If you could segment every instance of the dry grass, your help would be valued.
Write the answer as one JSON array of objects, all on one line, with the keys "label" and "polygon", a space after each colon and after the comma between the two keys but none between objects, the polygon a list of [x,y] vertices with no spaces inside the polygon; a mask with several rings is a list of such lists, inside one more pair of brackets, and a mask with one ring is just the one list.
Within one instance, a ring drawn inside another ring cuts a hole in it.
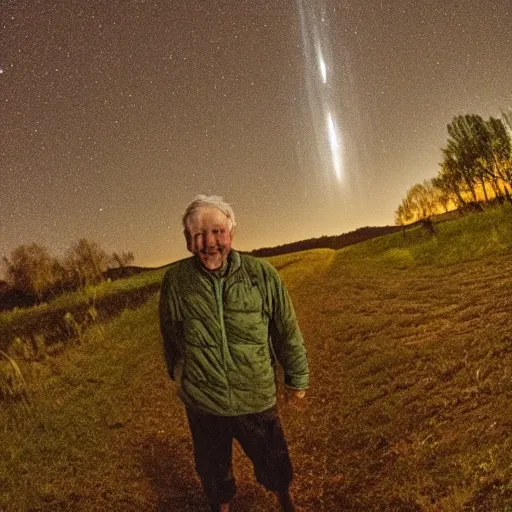
[{"label": "dry grass", "polygon": [[[512,507],[511,469],[509,451],[502,448],[512,444],[510,412],[512,408],[512,385],[509,378],[512,361],[512,332],[509,313],[512,309],[512,264],[508,254],[451,267],[427,267],[397,271],[392,268],[351,267],[335,260],[330,271],[320,283],[303,283],[302,292],[293,294],[308,345],[312,374],[309,411],[310,424],[301,425],[302,419],[290,418],[289,423],[302,434],[296,437],[296,464],[305,472],[314,467],[315,478],[298,492],[306,499],[307,509],[336,510],[506,510]],[[324,458],[322,473],[311,455],[316,452]]]},{"label": "dry grass", "polygon": [[[507,239],[511,224],[499,225],[498,252],[492,244],[476,258],[474,248],[481,234],[476,228],[471,238],[446,223],[446,241],[441,233],[436,244],[444,263],[433,263],[432,242],[419,231],[403,243],[400,234],[339,251],[320,250],[272,259],[288,285],[306,339],[312,375],[306,406],[302,411],[280,405],[296,472],[293,491],[304,511],[512,511],[512,376],[512,260]],[[193,467],[190,440],[183,411],[164,369],[158,329],[156,296],[138,310],[125,312],[99,330],[85,330],[82,343],[56,355],[17,366],[25,377],[29,407],[13,400],[0,410],[0,509],[9,512],[34,511],[196,511],[207,510]],[[243,512],[276,510],[273,498],[255,483],[248,460],[236,449],[235,472],[240,486],[235,510]],[[496,234],[479,218],[483,231]],[[459,263],[449,263],[456,253]]]},{"label": "dry grass", "polygon": [[6,401],[19,400],[25,396],[26,392],[26,383],[18,363],[4,351],[0,350],[0,400]]}]

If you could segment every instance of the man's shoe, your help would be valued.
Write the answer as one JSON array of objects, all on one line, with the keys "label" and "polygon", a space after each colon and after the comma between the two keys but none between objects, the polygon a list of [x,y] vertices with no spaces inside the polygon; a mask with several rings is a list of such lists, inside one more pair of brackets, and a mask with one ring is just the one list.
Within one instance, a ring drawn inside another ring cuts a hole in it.
[{"label": "man's shoe", "polygon": [[210,508],[211,512],[229,512],[230,504],[231,503],[224,503],[220,504],[210,505]]},{"label": "man's shoe", "polygon": [[283,491],[285,492],[281,492],[277,493],[282,512],[296,512],[296,508],[294,504],[290,494],[289,491]]}]

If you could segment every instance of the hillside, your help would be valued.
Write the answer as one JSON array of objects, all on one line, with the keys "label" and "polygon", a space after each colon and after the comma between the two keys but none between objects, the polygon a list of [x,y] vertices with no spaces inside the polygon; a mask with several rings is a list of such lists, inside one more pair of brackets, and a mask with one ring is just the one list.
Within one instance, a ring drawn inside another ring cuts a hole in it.
[{"label": "hillside", "polygon": [[272,247],[262,248],[251,251],[250,254],[260,257],[268,257],[295,252],[321,248],[338,249],[366,241],[373,238],[387,235],[402,230],[401,226],[384,226],[380,227],[366,227],[360,228],[345,234],[329,236],[324,236],[317,238],[313,238]]},{"label": "hillside", "polygon": [[[293,491],[303,511],[512,511],[512,418],[512,382],[509,375],[512,364],[512,207],[507,206],[438,225],[435,237],[420,228],[385,236],[339,250],[321,249],[270,258],[289,288],[306,341],[313,379],[304,410],[296,410],[279,401],[296,473]],[[182,407],[165,372],[158,329],[156,294],[144,306],[122,312],[117,318],[88,328],[80,342],[57,354],[31,363],[16,359],[26,381],[26,398],[4,401],[0,410],[0,510],[8,512],[35,511],[196,511],[207,510],[193,467],[189,436]],[[237,447],[235,451],[235,473],[239,483],[236,512],[275,511],[272,498],[256,484],[247,460]]]}]

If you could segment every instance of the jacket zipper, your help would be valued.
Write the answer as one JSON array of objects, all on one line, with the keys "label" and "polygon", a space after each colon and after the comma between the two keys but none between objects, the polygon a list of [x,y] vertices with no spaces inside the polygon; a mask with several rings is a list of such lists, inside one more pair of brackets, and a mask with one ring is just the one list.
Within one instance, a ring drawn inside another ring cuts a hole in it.
[{"label": "jacket zipper", "polygon": [[214,279],[215,285],[215,290],[218,309],[219,319],[221,331],[221,338],[222,342],[221,351],[222,362],[226,377],[226,381],[228,386],[228,391],[230,406],[231,406],[233,402],[232,397],[232,392],[228,377],[227,358],[229,354],[227,343],[227,338],[224,321],[223,299],[224,277],[220,277],[219,279]]}]

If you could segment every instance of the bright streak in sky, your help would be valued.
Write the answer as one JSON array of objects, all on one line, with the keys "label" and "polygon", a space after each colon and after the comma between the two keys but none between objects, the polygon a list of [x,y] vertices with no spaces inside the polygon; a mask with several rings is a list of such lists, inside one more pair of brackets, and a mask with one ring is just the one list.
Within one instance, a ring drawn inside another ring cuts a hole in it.
[{"label": "bright streak in sky", "polygon": [[341,180],[341,173],[342,167],[341,162],[340,147],[338,141],[338,136],[337,136],[335,123],[330,112],[328,114],[328,132],[329,142],[331,153],[331,157],[337,180]]},{"label": "bright streak in sky", "polygon": [[321,53],[319,51],[319,62],[320,70],[322,78],[322,81],[325,85],[327,82],[327,72],[325,62]]},{"label": "bright streak in sky", "polygon": [[331,152],[337,152],[339,149],[339,144],[338,144],[336,132],[334,122],[332,118],[331,113],[329,113],[328,116],[328,127],[329,141],[331,148]]},{"label": "bright streak in sky", "polygon": [[[322,0],[311,2],[304,0],[297,0],[297,5],[300,18],[305,61],[305,72],[309,106],[317,141],[317,165],[324,168],[326,176],[333,175],[340,183],[342,179],[342,142],[339,137],[338,122],[339,116],[338,107],[334,91],[336,84],[336,67],[332,59],[331,42],[331,35],[325,22],[324,12],[328,12],[322,8]],[[330,64],[328,84],[327,67],[324,54],[328,56],[327,60]],[[323,12],[321,17],[317,11]]]}]

